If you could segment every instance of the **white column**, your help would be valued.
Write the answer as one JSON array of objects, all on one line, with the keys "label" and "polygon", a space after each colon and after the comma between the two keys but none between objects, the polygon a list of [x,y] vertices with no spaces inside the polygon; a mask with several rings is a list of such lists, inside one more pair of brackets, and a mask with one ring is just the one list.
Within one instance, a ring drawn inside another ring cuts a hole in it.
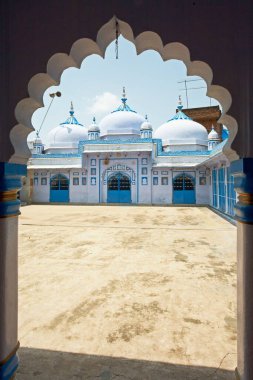
[{"label": "white column", "polygon": [[21,182],[22,176],[26,175],[26,166],[6,163],[0,163],[0,380],[5,380],[14,379],[16,370],[18,366],[18,360],[17,351],[19,346],[18,339],[17,323],[18,313],[18,272],[17,268],[18,250],[18,219],[20,202],[17,198],[17,192],[21,187]]}]

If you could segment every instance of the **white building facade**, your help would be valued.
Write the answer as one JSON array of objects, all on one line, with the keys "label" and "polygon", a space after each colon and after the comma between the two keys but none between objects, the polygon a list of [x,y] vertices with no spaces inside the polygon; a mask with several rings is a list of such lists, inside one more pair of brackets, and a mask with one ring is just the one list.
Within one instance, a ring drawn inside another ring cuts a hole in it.
[{"label": "white building facade", "polygon": [[124,90],[121,105],[114,111],[102,119],[98,126],[94,117],[91,127],[87,128],[78,122],[74,115],[73,105],[71,103],[70,116],[66,121],[50,131],[48,145],[44,146],[38,135],[31,144],[32,156],[28,165],[28,175],[21,194],[21,200],[34,203],[79,203],[87,204],[112,203],[168,205],[172,204],[209,205],[233,217],[233,209],[236,199],[233,182],[229,167],[230,163],[222,151],[228,137],[227,128],[223,128],[223,141],[220,141],[217,133],[214,129],[208,134],[205,127],[189,118],[182,110],[181,100],[178,106],[178,111],[174,117],[162,125],[153,134],[153,129],[148,120],[131,109],[127,104]]}]

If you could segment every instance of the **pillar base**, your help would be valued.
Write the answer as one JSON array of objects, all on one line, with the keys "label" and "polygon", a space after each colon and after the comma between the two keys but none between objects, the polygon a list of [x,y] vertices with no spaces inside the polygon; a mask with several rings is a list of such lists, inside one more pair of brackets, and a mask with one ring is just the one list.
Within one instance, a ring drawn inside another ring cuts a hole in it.
[{"label": "pillar base", "polygon": [[18,367],[19,361],[18,354],[17,356],[17,351],[20,345],[19,342],[15,348],[4,360],[0,362],[0,380],[10,380],[15,379],[15,375]]},{"label": "pillar base", "polygon": [[241,380],[238,372],[237,368],[235,368],[235,379],[237,380]]}]

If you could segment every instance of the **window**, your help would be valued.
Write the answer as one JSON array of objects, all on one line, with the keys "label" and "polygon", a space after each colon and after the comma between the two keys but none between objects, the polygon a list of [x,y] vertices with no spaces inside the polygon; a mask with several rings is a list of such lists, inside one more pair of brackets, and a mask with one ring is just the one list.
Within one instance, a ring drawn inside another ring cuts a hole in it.
[{"label": "window", "polygon": [[142,158],[141,163],[142,161],[142,165],[147,165],[147,158]]},{"label": "window", "polygon": [[164,175],[168,175],[168,171],[161,171],[161,174]]},{"label": "window", "polygon": [[146,175],[147,173],[147,168],[145,167],[143,167],[141,171],[142,175]]},{"label": "window", "polygon": [[96,159],[91,159],[90,164],[91,162],[91,166],[96,166]]},{"label": "window", "polygon": [[75,172],[74,171],[73,176],[78,176],[79,174],[79,172]]},{"label": "window", "polygon": [[199,185],[206,185],[206,177],[202,176],[203,177],[199,177]]},{"label": "window", "polygon": [[76,185],[74,186],[79,185],[79,177],[73,177],[73,185]]},{"label": "window", "polygon": [[161,184],[164,185],[168,185],[168,177],[162,177],[161,180]]},{"label": "window", "polygon": [[142,185],[147,185],[148,184],[148,180],[147,177],[142,177]]},{"label": "window", "polygon": [[87,183],[87,178],[86,177],[82,177],[82,185],[86,185]]},{"label": "window", "polygon": [[41,180],[41,185],[47,185],[47,178],[46,177],[42,177]]},{"label": "window", "polygon": [[155,175],[158,175],[158,171],[153,171],[154,176]]},{"label": "window", "polygon": [[153,185],[158,185],[158,177],[153,177]]},{"label": "window", "polygon": [[96,175],[96,168],[91,168],[91,175]]},{"label": "window", "polygon": [[91,177],[91,185],[96,185],[96,177]]},{"label": "window", "polygon": [[34,186],[38,186],[38,177],[34,177]]}]

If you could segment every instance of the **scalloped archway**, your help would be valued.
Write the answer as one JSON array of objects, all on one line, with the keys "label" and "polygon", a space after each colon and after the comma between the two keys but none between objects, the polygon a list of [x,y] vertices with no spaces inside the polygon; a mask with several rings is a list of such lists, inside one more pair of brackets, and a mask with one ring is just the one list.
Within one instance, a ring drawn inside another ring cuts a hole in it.
[{"label": "scalloped archway", "polygon": [[[115,16],[108,22],[102,26],[98,32],[96,41],[86,38],[82,38],[74,42],[70,50],[70,54],[60,53],[56,53],[48,60],[46,73],[39,73],[32,77],[28,84],[28,88],[29,98],[22,99],[17,105],[15,109],[15,116],[18,123],[12,129],[10,133],[10,138],[15,151],[9,162],[25,164],[30,156],[30,152],[27,145],[27,137],[34,129],[31,121],[33,113],[39,108],[43,106],[43,97],[44,93],[48,88],[59,84],[62,74],[66,69],[71,67],[80,68],[84,59],[90,55],[95,54],[99,55],[104,58],[106,48],[115,38]],[[148,31],[142,33],[135,37],[129,24],[117,18],[120,34],[134,44],[138,55],[149,49],[156,50],[164,61],[174,59],[181,60],[186,66],[188,75],[197,75],[203,78],[207,85],[207,95],[217,100],[222,105],[222,114],[219,122],[226,125],[231,133],[228,141],[223,150],[226,155],[230,160],[234,160],[238,158],[237,153],[231,149],[231,144],[234,139],[238,129],[237,121],[227,113],[232,103],[232,97],[228,90],[221,86],[212,84],[213,74],[212,70],[208,64],[202,61],[191,61],[189,49],[184,45],[178,42],[169,43],[164,45],[159,35],[154,32]]]}]

